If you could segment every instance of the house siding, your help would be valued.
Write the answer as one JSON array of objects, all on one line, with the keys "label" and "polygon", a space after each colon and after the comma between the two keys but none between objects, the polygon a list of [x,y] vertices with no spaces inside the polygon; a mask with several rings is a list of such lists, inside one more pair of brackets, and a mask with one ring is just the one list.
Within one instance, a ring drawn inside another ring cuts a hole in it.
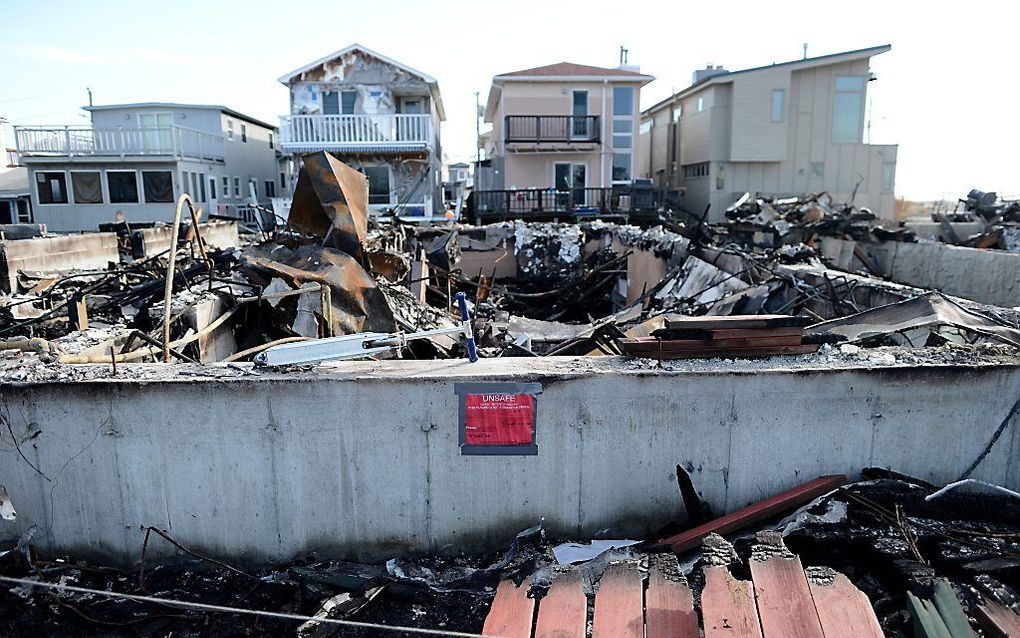
[{"label": "house siding", "polygon": [[[685,188],[684,203],[686,210],[699,214],[710,205],[710,220],[721,220],[726,207],[746,191],[771,196],[787,196],[826,191],[838,202],[849,202],[872,209],[878,216],[892,218],[895,201],[894,193],[883,183],[883,165],[891,165],[894,172],[898,148],[894,145],[873,145],[864,143],[866,109],[861,108],[860,137],[852,143],[833,142],[833,111],[837,76],[869,77],[868,58],[799,67],[786,65],[723,76],[682,98],[683,114],[678,124],[680,177],[675,183]],[[659,122],[668,117],[672,104],[664,103],[642,116],[654,122],[652,135],[640,139],[662,149],[648,151],[649,163],[646,176],[659,179],[659,186],[670,170],[668,126],[659,127]],[[710,162],[708,177],[683,178],[682,165]],[[775,90],[784,90],[782,121],[772,122],[772,97]],[[696,111],[699,97],[705,102],[702,112]],[[866,83],[862,103],[867,104]]]}]

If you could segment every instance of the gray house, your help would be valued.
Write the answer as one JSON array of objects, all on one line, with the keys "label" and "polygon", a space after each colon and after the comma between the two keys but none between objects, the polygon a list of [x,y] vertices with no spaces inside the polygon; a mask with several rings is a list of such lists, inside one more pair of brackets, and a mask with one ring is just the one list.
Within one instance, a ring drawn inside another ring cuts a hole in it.
[{"label": "gray house", "polygon": [[252,221],[253,212],[248,206],[253,190],[259,203],[266,206],[273,196],[282,195],[278,158],[278,134],[274,126],[223,106],[162,103],[140,103],[85,107],[92,117],[92,126],[14,126],[18,157],[28,170],[34,221],[57,233],[96,229],[100,223],[123,219],[129,222],[172,221],[178,196],[186,192],[206,211]]},{"label": "gray house", "polygon": [[897,145],[871,145],[864,142],[867,85],[874,79],[869,69],[869,59],[892,48],[886,45],[737,71],[711,67],[695,72],[692,85],[643,112],[639,137],[639,176],[651,178],[659,188],[684,188],[684,208],[699,215],[710,205],[710,220],[720,220],[726,208],[744,192],[778,196],[828,191],[836,201],[870,207],[879,217],[893,217]]},{"label": "gray house", "polygon": [[437,81],[430,76],[356,43],[290,72],[278,79],[290,89],[290,114],[280,117],[281,146],[284,152],[297,156],[309,152],[326,151],[366,174],[369,181],[369,207],[374,212],[425,221],[442,212],[440,124],[446,117]]}]

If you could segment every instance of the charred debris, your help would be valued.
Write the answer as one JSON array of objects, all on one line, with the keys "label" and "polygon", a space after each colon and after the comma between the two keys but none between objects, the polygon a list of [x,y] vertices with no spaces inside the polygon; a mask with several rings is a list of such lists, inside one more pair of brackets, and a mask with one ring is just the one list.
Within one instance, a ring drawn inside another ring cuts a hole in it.
[{"label": "charred debris", "polygon": [[[133,636],[346,636],[490,635],[494,636],[599,635],[616,624],[644,627],[651,636],[667,616],[677,636],[785,636],[796,626],[807,636],[1015,636],[1020,619],[1020,494],[968,478],[940,487],[882,468],[865,468],[855,482],[842,475],[822,476],[723,516],[712,515],[716,505],[702,500],[685,467],[677,466],[678,500],[688,517],[642,539],[625,539],[606,529],[596,538],[579,542],[551,538],[541,523],[518,533],[504,550],[479,555],[449,551],[364,563],[308,556],[289,564],[250,570],[213,559],[177,543],[167,531],[149,527],[135,569],[116,568],[68,556],[44,559],[34,553],[31,528],[16,546],[0,551],[0,635]],[[175,544],[180,556],[172,563],[146,564],[145,549],[156,542]],[[785,583],[783,603],[770,597],[776,578]],[[830,633],[839,626],[852,630],[849,634]],[[542,633],[550,627],[570,633]]]},{"label": "charred debris", "polygon": [[[0,346],[12,366],[30,358],[63,365],[162,361],[170,363],[227,363],[246,361],[275,346],[351,334],[394,335],[456,327],[458,292],[466,296],[481,357],[628,354],[656,358],[774,355],[883,345],[969,347],[982,343],[1020,344],[1016,313],[825,266],[812,245],[821,236],[911,241],[908,229],[884,227],[868,210],[833,203],[826,194],[774,200],[742,198],[727,211],[727,221],[716,225],[668,216],[650,229],[595,220],[572,223],[509,221],[482,226],[449,225],[425,227],[395,219],[379,220],[368,215],[366,178],[324,152],[305,155],[288,221],[242,236],[241,245],[215,248],[204,237],[200,210],[182,225],[175,246],[145,257],[122,236],[122,258],[104,268],[55,272],[20,270],[10,293],[0,298]],[[379,358],[443,358],[464,356],[463,339],[441,334],[373,355]],[[772,316],[739,324],[743,315]],[[191,204],[183,198],[179,207],[188,212]]]}]

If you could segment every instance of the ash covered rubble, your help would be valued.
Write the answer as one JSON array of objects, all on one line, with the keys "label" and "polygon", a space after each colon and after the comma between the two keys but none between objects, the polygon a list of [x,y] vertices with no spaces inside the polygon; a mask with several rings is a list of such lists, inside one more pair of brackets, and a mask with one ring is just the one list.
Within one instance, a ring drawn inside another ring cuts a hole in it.
[{"label": "ash covered rubble", "polygon": [[[0,549],[0,576],[4,579],[0,593],[0,635],[139,636],[416,636],[415,628],[473,635],[530,635],[536,619],[577,616],[579,627],[601,624],[599,605],[614,606],[613,597],[630,587],[647,596],[647,611],[638,604],[633,621],[652,630],[656,613],[668,612],[693,635],[716,635],[721,612],[731,620],[723,625],[735,636],[762,635],[740,632],[731,592],[746,591],[751,624],[774,628],[806,602],[809,615],[798,621],[821,626],[816,635],[827,635],[835,616],[861,636],[1013,636],[1020,616],[1020,494],[967,477],[941,487],[883,468],[865,468],[853,482],[841,474],[821,477],[723,516],[713,516],[714,504],[703,502],[685,469],[677,468],[679,495],[687,516],[643,538],[623,539],[607,529],[590,541],[553,540],[541,524],[519,532],[502,551],[466,555],[448,547],[433,554],[396,556],[388,560],[364,563],[312,556],[269,568],[247,569],[212,559],[179,544],[164,530],[155,530],[146,543],[171,542],[180,550],[176,560],[146,564],[144,557],[131,570],[69,556],[42,559],[33,549],[31,529],[15,546]],[[776,575],[792,571],[802,574],[800,584],[785,591],[789,604],[774,608],[768,590]],[[663,599],[656,591],[665,585],[674,594]],[[952,633],[933,632],[932,627],[952,627]],[[42,582],[79,590],[45,588]],[[765,629],[765,636],[787,635]],[[530,633],[510,631],[520,625]]]},{"label": "ash covered rubble", "polygon": [[[739,219],[786,221],[776,247],[734,230],[746,221],[711,226],[674,223],[645,229],[595,220],[576,224],[504,222],[481,226],[450,225],[423,227],[397,222],[381,225],[368,217],[364,177],[325,153],[305,155],[288,225],[241,248],[214,249],[203,244],[201,233],[188,232],[178,248],[170,298],[169,339],[165,312],[168,251],[97,270],[59,275],[21,273],[22,288],[1,301],[0,346],[3,376],[14,381],[42,377],[75,378],[74,365],[125,363],[157,360],[179,364],[235,364],[274,346],[342,335],[406,333],[457,326],[456,294],[466,294],[482,356],[635,355],[658,359],[793,355],[841,347],[972,348],[979,344],[1018,345],[1016,312],[827,267],[809,243],[819,234],[877,235],[871,214],[849,207],[836,207],[824,196],[771,201],[743,198],[730,212]],[[463,343],[452,335],[434,335],[374,357],[439,358],[464,356]],[[855,332],[841,326],[863,322],[869,327]]]}]

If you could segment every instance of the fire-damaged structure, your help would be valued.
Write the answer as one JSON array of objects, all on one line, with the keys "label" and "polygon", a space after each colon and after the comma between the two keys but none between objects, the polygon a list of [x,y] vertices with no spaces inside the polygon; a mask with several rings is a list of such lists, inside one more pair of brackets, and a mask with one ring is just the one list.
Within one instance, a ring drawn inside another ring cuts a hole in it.
[{"label": "fire-damaged structure", "polygon": [[[743,197],[720,224],[662,213],[662,224],[645,227],[602,220],[423,225],[370,214],[370,177],[326,152],[305,153],[286,225],[230,238],[185,196],[165,237],[110,233],[69,247],[97,255],[75,267],[34,257],[14,239],[2,243],[8,293],[0,301],[0,632],[81,635],[546,635],[815,636],[947,635],[1012,635],[1020,607],[1014,567],[1017,485],[1012,450],[1019,443],[1020,317],[1013,308],[890,280],[875,254],[881,244],[925,245],[906,230],[821,194],[792,198]],[[835,267],[834,242],[854,243],[874,267]]]}]

